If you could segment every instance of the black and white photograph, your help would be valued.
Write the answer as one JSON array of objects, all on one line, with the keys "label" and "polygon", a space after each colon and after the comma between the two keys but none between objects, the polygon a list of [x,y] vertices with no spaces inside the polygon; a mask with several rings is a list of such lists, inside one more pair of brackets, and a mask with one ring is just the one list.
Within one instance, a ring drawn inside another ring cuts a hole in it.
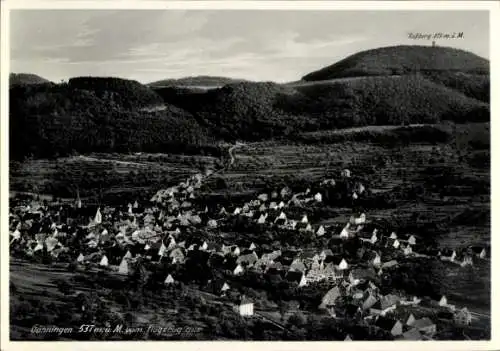
[{"label": "black and white photograph", "polygon": [[490,60],[492,56],[491,9],[478,9],[349,9],[287,8],[267,7],[261,2],[261,8],[184,7],[118,8],[3,8],[8,54],[2,51],[2,117],[2,180],[2,242],[2,297],[9,342],[24,341],[303,341],[398,341],[428,341],[492,341],[492,268],[491,147]]}]

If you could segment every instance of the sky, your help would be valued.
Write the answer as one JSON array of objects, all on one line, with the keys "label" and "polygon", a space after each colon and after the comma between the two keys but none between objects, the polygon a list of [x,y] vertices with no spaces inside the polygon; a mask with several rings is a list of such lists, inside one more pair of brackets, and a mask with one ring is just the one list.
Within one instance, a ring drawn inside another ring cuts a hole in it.
[{"label": "sky", "polygon": [[78,76],[116,76],[146,83],[163,79],[200,75],[221,76],[260,81],[285,82],[299,80],[303,75],[334,63],[357,52],[383,46],[402,45],[431,45],[432,41],[425,39],[410,39],[408,33],[432,34],[442,32],[463,32],[463,38],[436,40],[437,45],[448,46],[464,49],[489,59],[489,13],[484,11],[350,11],[202,10],[12,10],[10,17],[10,71],[17,73],[33,73],[55,82]]}]

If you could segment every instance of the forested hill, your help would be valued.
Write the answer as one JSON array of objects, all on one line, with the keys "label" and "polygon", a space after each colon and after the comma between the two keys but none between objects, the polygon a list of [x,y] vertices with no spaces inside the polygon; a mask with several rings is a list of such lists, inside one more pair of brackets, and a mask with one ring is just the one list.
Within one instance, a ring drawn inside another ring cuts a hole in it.
[{"label": "forested hill", "polygon": [[193,87],[218,88],[228,84],[244,82],[246,81],[242,79],[237,79],[225,77],[211,76],[194,76],[192,77],[188,77],[176,79],[168,79],[156,81],[148,84],[147,85],[151,87]]},{"label": "forested hill", "polygon": [[34,74],[24,73],[11,73],[9,76],[9,85],[10,87],[22,85],[27,85],[40,84],[51,83],[50,81],[46,79]]},{"label": "forested hill", "polygon": [[[134,81],[116,78],[77,77],[61,84],[48,83],[11,86],[10,94],[11,157],[21,158],[29,155],[44,157],[75,152],[82,153],[96,151],[157,151],[170,152],[223,141],[253,141],[274,138],[294,138],[298,133],[328,129],[376,125],[419,123],[437,123],[443,121],[464,122],[488,122],[490,118],[489,64],[487,60],[460,50],[444,48],[399,46],[363,52],[307,76],[311,80],[285,84],[269,82],[232,82],[219,88],[199,89],[188,86],[149,87]],[[190,84],[210,83],[205,76],[200,80],[183,81]],[[418,72],[411,71],[417,63],[422,70]],[[217,82],[223,82],[215,76]]]},{"label": "forested hill", "polygon": [[[167,104],[152,90],[135,82],[112,78],[99,79],[79,78],[64,84],[52,84],[17,86],[10,88],[10,157],[19,159],[27,156],[46,157],[99,151],[106,152],[151,151],[181,151],[191,145],[199,145],[210,144],[214,142],[209,130],[200,126],[191,114],[177,107]],[[140,107],[162,104],[162,109],[155,112],[143,112]]]},{"label": "forested hill", "polygon": [[157,105],[163,103],[162,99],[152,90],[136,81],[110,77],[77,77],[69,79],[68,84],[70,89],[90,91],[101,99],[109,100],[122,107],[131,108],[137,108]]}]

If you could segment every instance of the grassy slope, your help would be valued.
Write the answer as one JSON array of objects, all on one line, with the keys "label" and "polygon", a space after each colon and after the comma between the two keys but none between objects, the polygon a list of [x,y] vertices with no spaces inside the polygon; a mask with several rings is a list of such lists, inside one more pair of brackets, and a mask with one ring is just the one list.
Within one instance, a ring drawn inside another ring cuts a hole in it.
[{"label": "grassy slope", "polygon": [[446,47],[414,46],[406,46],[402,45],[374,49],[363,51],[350,56],[334,64],[305,75],[302,79],[306,81],[315,81],[346,77],[359,76],[384,75],[395,75],[411,73],[417,71],[451,71],[472,72],[486,74],[489,72],[489,61],[485,59],[466,51],[458,49]]},{"label": "grassy slope", "polygon": [[217,88],[228,84],[235,83],[244,82],[245,80],[241,79],[237,79],[224,77],[210,76],[195,76],[191,77],[187,77],[178,79],[170,79],[160,80],[146,84],[151,87],[203,87],[212,87]]},{"label": "grassy slope", "polygon": [[[480,121],[489,121],[489,105],[466,96],[457,91],[435,83],[420,76],[396,76],[394,77],[367,77],[360,79],[344,80],[326,85],[325,84],[300,86],[296,88],[305,96],[305,100],[301,102],[304,110],[325,115],[332,114],[333,119],[340,114],[352,114],[360,125],[387,124],[399,124],[404,121],[411,123],[430,123],[448,119],[458,122],[472,121],[476,118]],[[340,104],[339,97],[350,104]],[[347,121],[346,126],[353,125],[352,121]]]}]

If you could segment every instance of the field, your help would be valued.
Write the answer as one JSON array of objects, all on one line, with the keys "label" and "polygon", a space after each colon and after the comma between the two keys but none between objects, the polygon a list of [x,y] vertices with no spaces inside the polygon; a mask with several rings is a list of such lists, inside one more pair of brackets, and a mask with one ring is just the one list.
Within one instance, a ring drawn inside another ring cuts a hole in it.
[{"label": "field", "polygon": [[72,201],[76,198],[76,191],[78,187],[82,200],[86,200],[90,203],[96,203],[100,197],[105,201],[115,202],[124,197],[144,199],[149,199],[159,189],[183,180],[189,175],[214,167],[218,159],[214,157],[164,154],[154,154],[139,153],[135,154],[92,154],[85,156],[78,156],[59,158],[55,160],[39,159],[22,162],[10,161],[10,186],[11,192],[20,193],[36,193],[54,196]]}]

